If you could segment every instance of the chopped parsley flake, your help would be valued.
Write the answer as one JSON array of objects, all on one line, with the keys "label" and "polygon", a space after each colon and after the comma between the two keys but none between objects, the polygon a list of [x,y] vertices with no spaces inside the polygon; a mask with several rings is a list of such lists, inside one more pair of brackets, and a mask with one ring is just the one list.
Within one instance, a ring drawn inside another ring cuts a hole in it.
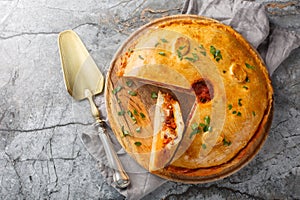
[{"label": "chopped parsley flake", "polygon": [[197,123],[193,123],[191,126],[192,130],[194,130],[198,129],[199,125]]},{"label": "chopped parsley flake", "polygon": [[241,112],[237,112],[237,116],[241,116],[243,114]]},{"label": "chopped parsley flake", "polygon": [[230,146],[231,145],[231,141],[229,141],[224,137],[223,141],[223,145],[226,146]]},{"label": "chopped parsley flake", "polygon": [[256,115],[255,111],[252,111],[252,115],[255,116],[256,116]]},{"label": "chopped parsley flake", "polygon": [[177,55],[180,60],[182,60],[183,59],[182,54],[180,50],[177,50]]},{"label": "chopped parsley flake", "polygon": [[144,60],[144,59],[141,55],[137,56],[142,60]]},{"label": "chopped parsley flake", "polygon": [[229,104],[228,107],[229,111],[230,110],[233,108],[232,104]]},{"label": "chopped parsley flake", "polygon": [[121,129],[122,131],[123,137],[130,136],[131,135],[129,131],[125,130],[124,126],[123,125]]},{"label": "chopped parsley flake", "polygon": [[158,98],[158,96],[156,92],[152,92],[151,94],[151,98],[154,99]]},{"label": "chopped parsley flake", "polygon": [[201,132],[200,129],[196,129],[192,131],[190,135],[190,138],[192,138],[192,136]]},{"label": "chopped parsley flake", "polygon": [[132,96],[137,96],[137,92],[135,91],[128,91],[128,94]]},{"label": "chopped parsley flake", "polygon": [[192,58],[190,57],[188,57],[183,58],[189,61],[194,62],[196,61]]},{"label": "chopped parsley flake", "polygon": [[207,126],[208,125],[210,124],[210,117],[209,116],[205,116],[204,120]]},{"label": "chopped parsley flake", "polygon": [[202,143],[204,144],[201,145],[203,149],[206,149],[206,144]]},{"label": "chopped parsley flake", "polygon": [[112,90],[113,95],[114,94],[116,94],[123,88],[121,86],[117,86],[116,88]]},{"label": "chopped parsley flake", "polygon": [[129,88],[130,87],[133,85],[133,81],[128,80],[127,82],[126,80],[126,84]]},{"label": "chopped parsley flake", "polygon": [[195,53],[192,53],[193,57],[194,58],[190,57],[186,57],[183,59],[189,60],[187,61],[195,62],[199,60],[199,56]]},{"label": "chopped parsley flake", "polygon": [[210,46],[210,52],[214,57],[214,58],[218,63],[222,58],[221,51],[216,49],[214,46]]},{"label": "chopped parsley flake", "polygon": [[131,111],[127,111],[127,113],[134,123],[138,122],[137,121],[135,117],[134,117],[132,112]]},{"label": "chopped parsley flake", "polygon": [[166,56],[165,52],[160,52],[157,54],[164,56]]},{"label": "chopped parsley flake", "polygon": [[134,109],[133,112],[134,115],[138,115],[138,113],[136,109]]},{"label": "chopped parsley flake", "polygon": [[145,118],[145,114],[141,112],[140,113],[141,118],[145,119],[143,118]]},{"label": "chopped parsley flake", "polygon": [[[196,134],[201,133],[201,131],[205,132],[209,131],[210,132],[212,131],[212,127],[208,126],[210,125],[210,118],[209,116],[205,116],[204,118],[204,122],[206,123],[200,123],[199,125],[196,123],[191,124],[191,129],[193,130],[190,135],[190,138],[192,138],[192,136]],[[201,126],[202,128],[202,129],[200,128]]]},{"label": "chopped parsley flake", "polygon": [[248,83],[250,82],[250,80],[247,76],[245,81]]},{"label": "chopped parsley flake", "polygon": [[202,44],[199,46],[200,50],[203,50],[201,51],[199,52],[204,56],[206,56],[206,52],[204,46]]},{"label": "chopped parsley flake", "polygon": [[137,127],[139,128],[136,128],[136,132],[139,133],[141,132],[141,127]]},{"label": "chopped parsley flake", "polygon": [[136,146],[141,146],[143,144],[141,142],[137,141],[134,143]]},{"label": "chopped parsley flake", "polygon": [[199,60],[199,56],[195,53],[192,53],[194,60],[197,61]]},{"label": "chopped parsley flake", "polygon": [[183,50],[186,46],[181,46],[180,45],[179,50]]},{"label": "chopped parsley flake", "polygon": [[241,106],[242,106],[242,102],[241,104],[242,99],[240,99],[242,98],[238,99],[238,105]]},{"label": "chopped parsley flake", "polygon": [[125,111],[123,110],[119,111],[118,114],[119,116],[123,116],[125,113]]},{"label": "chopped parsley flake", "polygon": [[243,86],[244,89],[248,90],[248,87],[247,86]]},{"label": "chopped parsley flake", "polygon": [[160,40],[164,43],[168,43],[168,41],[164,38],[163,38]]},{"label": "chopped parsley flake", "polygon": [[245,63],[245,66],[249,69],[253,69],[254,71],[255,67],[247,63]]},{"label": "chopped parsley flake", "polygon": [[232,114],[236,114],[237,112],[238,111],[233,111]]}]

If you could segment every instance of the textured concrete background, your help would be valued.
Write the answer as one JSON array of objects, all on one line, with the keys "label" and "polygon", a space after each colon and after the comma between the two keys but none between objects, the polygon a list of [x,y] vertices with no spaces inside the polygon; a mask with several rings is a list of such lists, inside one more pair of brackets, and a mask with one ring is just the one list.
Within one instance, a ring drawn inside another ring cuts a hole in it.
[{"label": "textured concrete background", "polygon": [[[78,33],[103,72],[107,72],[110,61],[118,47],[135,29],[151,20],[162,16],[180,13],[183,1],[179,0],[166,1],[144,0],[133,1],[129,0],[81,0],[77,1],[61,0],[0,0],[0,147],[0,199],[124,199],[113,188],[106,184],[97,169],[96,161],[87,153],[78,136],[82,131],[89,128],[93,120],[89,111],[89,104],[85,102],[77,103],[72,100],[65,90],[57,46],[57,34],[64,29],[73,29]],[[223,180],[207,184],[191,185],[169,182],[145,197],[145,199],[226,199],[300,199],[300,71],[300,50],[298,47],[272,76],[275,93],[275,114],[270,134],[262,150],[250,164],[235,174]],[[271,1],[267,0],[256,0],[267,6],[269,17],[273,25],[300,31],[300,0]]]}]

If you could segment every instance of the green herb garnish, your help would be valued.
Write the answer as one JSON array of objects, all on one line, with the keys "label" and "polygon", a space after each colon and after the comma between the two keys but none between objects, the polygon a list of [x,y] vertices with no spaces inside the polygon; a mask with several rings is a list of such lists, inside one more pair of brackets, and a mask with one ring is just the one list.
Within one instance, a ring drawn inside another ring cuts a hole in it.
[{"label": "green herb garnish", "polygon": [[129,131],[125,130],[124,126],[123,125],[121,129],[122,131],[123,137],[130,136],[131,135]]},{"label": "green herb garnish", "polygon": [[166,55],[165,52],[160,52],[157,54],[164,56]]},{"label": "green herb garnish", "polygon": [[189,61],[194,62],[195,62],[194,58],[189,57],[188,57],[183,58]]},{"label": "green herb garnish", "polygon": [[140,114],[141,118],[145,119],[143,118],[145,118],[145,113],[144,115],[141,111]]},{"label": "green herb garnish", "polygon": [[205,132],[209,131],[210,127],[208,126],[204,126],[203,128],[203,132]]},{"label": "green herb garnish", "polygon": [[193,57],[194,58],[190,57],[186,57],[183,59],[189,60],[187,61],[195,62],[199,60],[199,56],[195,53],[192,53]]},{"label": "green herb garnish", "polygon": [[118,114],[119,116],[123,116],[125,113],[125,111],[123,110],[119,111]]},{"label": "green herb garnish", "polygon": [[138,113],[136,109],[134,109],[133,112],[134,115],[138,115]]},{"label": "green herb garnish", "polygon": [[140,133],[141,131],[141,127],[139,127],[135,129],[137,133]]},{"label": "green herb garnish", "polygon": [[207,125],[203,123],[200,123],[199,126],[204,127]]},{"label": "green herb garnish", "polygon": [[134,123],[138,122],[137,121],[135,117],[134,117],[132,112],[131,111],[127,111],[127,113]]},{"label": "green herb garnish", "polygon": [[255,67],[247,63],[245,63],[245,66],[249,69],[253,69],[254,71]]},{"label": "green herb garnish", "polygon": [[[194,135],[200,133],[201,133],[201,131],[205,132],[209,131],[210,132],[212,131],[212,127],[208,126],[210,125],[210,118],[209,116],[205,116],[204,118],[204,122],[206,123],[201,123],[199,124],[195,123],[191,124],[191,127],[193,131],[191,132],[190,137],[190,138]],[[200,128],[201,126],[202,128],[202,129]]]},{"label": "green herb garnish", "polygon": [[255,116],[256,116],[256,115],[255,111],[252,111],[252,115]]},{"label": "green herb garnish", "polygon": [[233,108],[232,104],[229,104],[228,107],[229,111],[230,110]]},{"label": "green herb garnish", "polygon": [[196,129],[192,131],[190,135],[190,138],[192,138],[192,136],[201,132],[200,129]]},{"label": "green herb garnish", "polygon": [[132,96],[137,96],[137,92],[135,91],[128,91],[128,94]]},{"label": "green herb garnish", "polygon": [[197,123],[193,123],[191,126],[192,130],[193,130],[190,135],[190,138],[192,138],[192,136],[201,132],[200,128],[199,130],[199,125]]},{"label": "green herb garnish", "polygon": [[137,56],[142,60],[144,60],[144,59],[141,55]]},{"label": "green herb garnish", "polygon": [[242,99],[240,99],[242,98],[238,99],[238,105],[241,106],[242,106],[242,102],[241,104]]},{"label": "green herb garnish", "polygon": [[245,80],[248,84],[250,81],[250,80],[247,76]]},{"label": "green herb garnish", "polygon": [[207,126],[208,125],[210,124],[210,117],[209,116],[205,116],[204,120]]},{"label": "green herb garnish", "polygon": [[238,111],[237,114],[237,116],[241,116],[242,114],[242,113]]},{"label": "green herb garnish", "polygon": [[128,117],[133,117],[133,115],[131,111],[127,111],[127,114],[130,116]]},{"label": "green herb garnish", "polygon": [[237,112],[238,111],[233,111],[232,114],[236,114]]},{"label": "green herb garnish", "polygon": [[229,141],[224,137],[223,141],[223,145],[226,146],[230,146],[231,145],[231,141]]},{"label": "green herb garnish", "polygon": [[156,47],[161,44],[158,42],[155,44],[155,48]]},{"label": "green herb garnish", "polygon": [[202,50],[204,50],[199,52],[204,56],[206,56],[206,52],[204,46],[202,44],[198,47]]},{"label": "green herb garnish", "polygon": [[181,51],[177,50],[177,55],[180,60],[182,60],[183,59]]},{"label": "green herb garnish", "polygon": [[191,126],[192,130],[195,130],[199,128],[199,125],[197,123],[193,123]]},{"label": "green herb garnish", "polygon": [[195,53],[192,53],[194,60],[197,61],[199,60],[199,56]]},{"label": "green herb garnish", "polygon": [[248,90],[248,87],[247,86],[243,86],[244,89]]},{"label": "green herb garnish", "polygon": [[203,149],[206,149],[206,144],[203,144],[201,145]]},{"label": "green herb garnish", "polygon": [[156,92],[152,92],[151,94],[151,98],[154,99],[158,98],[158,96]]},{"label": "green herb garnish", "polygon": [[163,38],[160,40],[164,43],[168,43],[168,41],[164,38]]},{"label": "green herb garnish", "polygon": [[208,126],[210,125],[210,117],[209,116],[205,116],[204,119],[205,124],[201,123],[199,124],[202,128],[203,126],[203,132],[212,131],[212,127]]},{"label": "green herb garnish", "polygon": [[214,58],[218,63],[222,58],[221,51],[216,49],[214,46],[210,46],[210,52],[214,57]]},{"label": "green herb garnish", "polygon": [[142,143],[138,141],[134,143],[136,146],[141,146],[142,144]]},{"label": "green herb garnish", "polygon": [[127,82],[126,80],[126,84],[129,88],[130,87],[133,85],[133,81],[128,80]]},{"label": "green herb garnish", "polygon": [[179,50],[183,50],[186,46],[181,46],[180,45]]},{"label": "green herb garnish", "polygon": [[113,95],[114,94],[116,94],[123,88],[121,86],[117,86],[116,88],[112,90]]}]

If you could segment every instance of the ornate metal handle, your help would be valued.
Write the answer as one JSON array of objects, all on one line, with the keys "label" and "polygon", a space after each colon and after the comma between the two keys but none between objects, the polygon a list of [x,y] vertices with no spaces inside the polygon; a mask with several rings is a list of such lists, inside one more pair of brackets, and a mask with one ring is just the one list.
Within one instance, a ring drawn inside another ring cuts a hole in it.
[{"label": "ornate metal handle", "polygon": [[101,119],[100,118],[100,114],[93,100],[93,98],[92,93],[88,90],[86,90],[86,95],[90,103],[91,107],[92,114],[96,121],[94,125],[98,130],[99,136],[102,142],[108,161],[109,165],[114,171],[113,177],[114,183],[118,188],[126,188],[130,183],[130,182],[129,178],[122,165],[114,149],[110,139],[106,133],[106,131],[104,127],[103,128],[103,123]]},{"label": "ornate metal handle", "polygon": [[98,130],[99,136],[101,140],[105,150],[109,165],[114,171],[113,178],[114,182],[118,188],[126,188],[130,183],[129,178],[122,166],[122,165],[116,153],[113,148],[112,144],[108,136],[105,132],[105,130],[102,126],[102,123],[96,122],[95,121],[94,126],[98,128]]}]

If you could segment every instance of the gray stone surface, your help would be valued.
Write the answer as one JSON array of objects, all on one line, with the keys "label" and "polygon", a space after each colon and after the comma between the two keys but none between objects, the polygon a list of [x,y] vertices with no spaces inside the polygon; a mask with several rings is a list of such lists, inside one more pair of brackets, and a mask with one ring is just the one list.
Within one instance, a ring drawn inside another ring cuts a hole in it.
[{"label": "gray stone surface", "polygon": [[[85,150],[77,134],[88,129],[93,121],[86,101],[74,102],[65,90],[57,46],[57,34],[64,29],[73,29],[79,34],[90,52],[105,74],[114,53],[125,39],[140,26],[155,18],[179,13],[183,3],[181,0],[170,1],[141,0],[135,1],[81,0],[77,1],[61,0],[36,1],[32,0],[0,0],[0,156],[0,199],[124,199],[113,188],[106,184],[105,179],[99,175],[96,162]],[[275,114],[270,134],[263,148],[251,163],[237,173],[223,180],[206,184],[191,185],[169,182],[148,195],[144,199],[245,199],[300,199],[300,57],[300,50],[298,47],[272,76],[275,93]],[[271,23],[282,27],[300,31],[300,1],[294,0],[271,1],[267,0],[256,0],[266,4]]]}]

